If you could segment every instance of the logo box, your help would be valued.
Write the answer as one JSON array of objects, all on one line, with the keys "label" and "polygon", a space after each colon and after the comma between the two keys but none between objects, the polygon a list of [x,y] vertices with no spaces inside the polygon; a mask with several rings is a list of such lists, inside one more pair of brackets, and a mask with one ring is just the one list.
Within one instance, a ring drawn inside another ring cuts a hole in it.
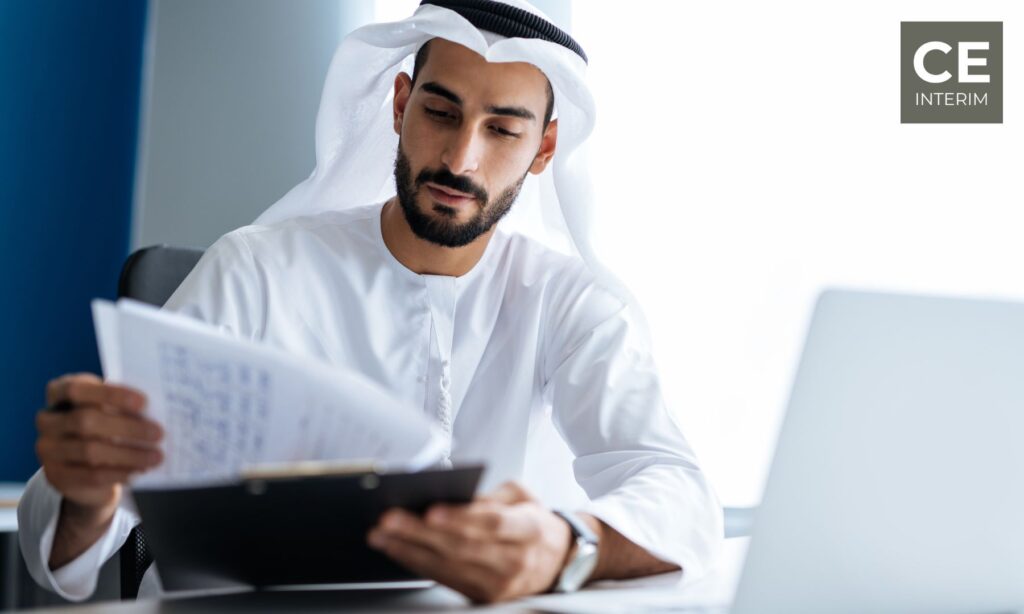
[{"label": "logo box", "polygon": [[901,123],[1002,123],[1003,101],[1003,22],[901,22]]}]

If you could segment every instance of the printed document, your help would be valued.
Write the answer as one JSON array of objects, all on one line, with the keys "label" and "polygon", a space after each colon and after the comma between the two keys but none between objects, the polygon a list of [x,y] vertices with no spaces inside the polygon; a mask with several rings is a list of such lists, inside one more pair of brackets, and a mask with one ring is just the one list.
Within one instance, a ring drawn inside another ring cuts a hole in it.
[{"label": "printed document", "polygon": [[277,472],[291,464],[308,471],[311,463],[375,463],[394,470],[414,471],[437,465],[443,455],[443,436],[424,414],[399,403],[383,387],[358,372],[301,358],[255,342],[232,338],[211,325],[123,298],[116,303],[95,299],[92,308],[105,380],[132,387],[147,395],[147,415],[165,428],[162,465],[131,480],[133,488],[167,488],[228,482],[255,468],[275,467]]}]

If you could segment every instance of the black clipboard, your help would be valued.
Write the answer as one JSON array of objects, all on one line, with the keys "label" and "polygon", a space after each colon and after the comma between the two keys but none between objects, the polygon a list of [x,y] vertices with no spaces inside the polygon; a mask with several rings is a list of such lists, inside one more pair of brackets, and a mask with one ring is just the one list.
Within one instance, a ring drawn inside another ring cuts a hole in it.
[{"label": "black clipboard", "polygon": [[435,502],[466,503],[473,498],[484,466],[471,466],[406,473],[380,472],[368,469],[339,474],[247,478],[230,484],[183,489],[134,490],[132,495],[141,516],[146,540],[153,554],[164,590],[185,590],[228,587],[354,583],[414,580],[418,577],[366,544],[366,535],[385,510],[397,506],[419,514]]}]

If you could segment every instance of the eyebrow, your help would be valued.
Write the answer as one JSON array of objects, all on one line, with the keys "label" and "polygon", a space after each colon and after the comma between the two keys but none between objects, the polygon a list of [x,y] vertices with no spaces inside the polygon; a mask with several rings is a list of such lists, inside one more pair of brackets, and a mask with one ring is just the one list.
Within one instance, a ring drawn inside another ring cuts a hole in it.
[{"label": "eyebrow", "polygon": [[[486,108],[486,111],[491,114],[516,117],[527,120],[536,120],[535,114],[525,107],[517,106],[497,106],[491,105]],[[459,96],[447,88],[435,82],[426,82],[420,86],[422,90],[428,93],[436,95],[446,99],[457,105],[462,106],[463,102]]]},{"label": "eyebrow", "polygon": [[528,120],[535,120],[536,116],[526,108],[517,106],[503,106],[505,107],[488,106],[486,110],[489,113],[497,115],[502,115],[516,117]]},{"label": "eyebrow", "polygon": [[421,85],[421,89],[429,93],[445,98],[454,103],[461,106],[462,104],[462,99],[455,93],[441,85],[435,82],[426,82]]}]

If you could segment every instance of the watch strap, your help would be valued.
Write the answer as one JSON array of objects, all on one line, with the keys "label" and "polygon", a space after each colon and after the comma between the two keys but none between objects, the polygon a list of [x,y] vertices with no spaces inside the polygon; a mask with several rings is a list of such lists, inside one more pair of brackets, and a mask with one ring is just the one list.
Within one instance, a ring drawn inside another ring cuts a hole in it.
[{"label": "watch strap", "polygon": [[581,538],[587,542],[596,545],[598,541],[598,537],[583,520],[578,517],[575,513],[557,510],[552,511],[568,523],[575,539]]}]

